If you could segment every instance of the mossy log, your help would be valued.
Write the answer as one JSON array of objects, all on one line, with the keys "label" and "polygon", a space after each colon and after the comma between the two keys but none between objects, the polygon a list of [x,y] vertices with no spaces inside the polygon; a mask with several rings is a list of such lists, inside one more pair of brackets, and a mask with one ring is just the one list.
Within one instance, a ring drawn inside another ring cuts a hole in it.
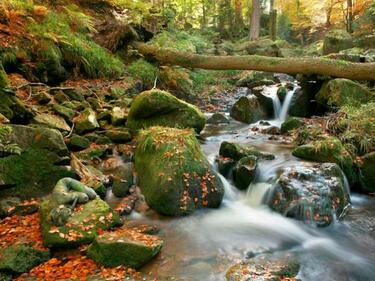
[{"label": "mossy log", "polygon": [[279,58],[254,55],[246,56],[207,56],[181,52],[170,49],[166,49],[153,45],[149,45],[144,43],[134,42],[133,45],[143,56],[155,59],[164,64],[178,65],[184,67],[217,70],[253,70],[269,72],[292,74],[302,74],[309,75],[313,74],[324,75],[355,80],[375,80],[375,63],[354,63],[340,60],[336,60],[325,58]]}]

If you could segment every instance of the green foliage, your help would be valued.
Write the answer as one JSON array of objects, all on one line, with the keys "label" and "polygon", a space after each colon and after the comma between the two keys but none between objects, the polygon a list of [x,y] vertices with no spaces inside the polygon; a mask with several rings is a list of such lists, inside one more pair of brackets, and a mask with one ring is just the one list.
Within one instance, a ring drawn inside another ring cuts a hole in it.
[{"label": "green foliage", "polygon": [[17,144],[9,142],[8,139],[10,135],[12,132],[12,127],[10,126],[1,126],[0,129],[0,156],[6,156],[14,154],[16,155],[20,155],[22,152],[22,150]]},{"label": "green foliage", "polygon": [[128,68],[127,70],[134,78],[142,80],[143,83],[146,88],[152,87],[156,78],[159,77],[159,71],[156,67],[145,60],[143,59],[139,59],[131,64]]},{"label": "green foliage", "polygon": [[289,18],[286,14],[283,13],[279,15],[277,19],[277,28],[278,36],[282,39],[289,41],[293,40],[292,39],[292,25]]}]

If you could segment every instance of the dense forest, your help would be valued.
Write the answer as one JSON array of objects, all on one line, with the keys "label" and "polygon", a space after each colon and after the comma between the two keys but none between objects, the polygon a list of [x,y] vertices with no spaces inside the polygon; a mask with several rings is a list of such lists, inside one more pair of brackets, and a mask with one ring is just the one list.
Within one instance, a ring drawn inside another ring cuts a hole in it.
[{"label": "dense forest", "polygon": [[110,280],[211,281],[364,281],[373,280],[375,275],[375,0],[77,0],[0,0],[0,281]]}]

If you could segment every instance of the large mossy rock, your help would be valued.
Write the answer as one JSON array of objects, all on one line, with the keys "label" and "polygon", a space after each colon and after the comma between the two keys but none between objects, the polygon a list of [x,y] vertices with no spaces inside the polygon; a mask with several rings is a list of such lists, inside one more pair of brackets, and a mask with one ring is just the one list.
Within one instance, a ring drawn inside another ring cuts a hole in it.
[{"label": "large mossy rock", "polygon": [[316,99],[318,103],[327,107],[331,107],[335,108],[345,106],[343,105],[358,106],[375,100],[375,94],[370,91],[365,87],[357,83],[347,79],[340,78],[326,82],[316,96]]},{"label": "large mossy rock", "polygon": [[234,119],[241,122],[249,124],[254,123],[267,117],[267,111],[262,106],[257,97],[254,96],[246,97],[243,96],[234,104],[230,112],[230,116]]},{"label": "large mossy rock", "polygon": [[28,245],[22,244],[14,245],[7,248],[0,253],[0,272],[10,272],[14,274],[19,274],[24,273],[29,271],[36,266],[40,264],[45,262],[50,259],[50,252],[48,251],[36,249]]},{"label": "large mossy rock", "polygon": [[258,149],[252,146],[248,145],[241,145],[237,143],[225,141],[223,142],[222,142],[220,147],[219,154],[222,157],[229,158],[234,160],[237,161],[245,157],[252,156],[254,156],[258,158],[267,160],[271,160],[275,159],[275,156],[271,154],[259,151]]},{"label": "large mossy rock", "polygon": [[33,198],[44,195],[52,190],[57,180],[64,177],[74,177],[74,173],[70,171],[63,164],[68,155],[68,150],[65,144],[61,133],[56,130],[51,129],[18,125],[1,125],[0,131],[7,132],[2,136],[2,141],[12,147],[17,148],[16,153],[9,153],[4,157],[0,157],[0,196],[19,196],[23,198]]},{"label": "large mossy rock", "polygon": [[331,137],[324,140],[320,140],[311,142],[305,145],[300,146],[294,149],[292,153],[296,157],[308,160],[320,162],[336,163],[342,168],[345,174],[348,178],[350,182],[354,182],[356,179],[353,168],[353,160],[351,156],[340,141],[337,138]]},{"label": "large mossy rock", "polygon": [[26,123],[33,117],[33,113],[28,109],[25,106],[15,95],[15,92],[12,91],[7,89],[8,90],[2,89],[0,87],[0,114],[2,114],[3,115],[13,123],[25,124]]},{"label": "large mossy rock", "polygon": [[332,30],[328,32],[325,36],[323,44],[323,54],[325,55],[333,53],[338,53],[343,50],[352,48],[353,46],[353,41],[352,37],[347,31],[343,30],[335,29],[337,30]]},{"label": "large mossy rock", "polygon": [[172,216],[177,216],[190,214],[197,209],[205,207],[216,208],[220,206],[224,195],[224,188],[222,183],[218,176],[212,169],[201,149],[198,141],[195,136],[193,131],[188,129],[182,130],[173,128],[159,127],[153,127],[146,130],[142,131],[139,137],[135,157],[135,165],[139,180],[139,185],[149,206],[162,214]]},{"label": "large mossy rock", "polygon": [[196,107],[183,101],[178,99],[169,93],[158,90],[151,90],[142,93],[135,98],[132,104],[128,115],[127,124],[128,127],[135,130],[142,129],[154,126],[161,126],[178,128],[182,129],[185,128],[193,128],[199,133],[204,128],[206,121],[204,114]]},{"label": "large mossy rock", "polygon": [[301,127],[305,124],[304,123],[303,119],[295,117],[289,117],[283,124],[282,122],[281,129],[281,133],[284,134],[288,133],[293,130]]},{"label": "large mossy rock", "polygon": [[301,220],[321,226],[327,226],[336,218],[342,217],[345,213],[346,208],[350,203],[349,189],[346,183],[343,172],[337,164],[328,163],[316,164],[314,166],[302,165],[286,168],[271,191],[270,199],[268,203],[272,209],[286,216]]},{"label": "large mossy rock", "polygon": [[374,192],[375,190],[375,152],[372,152],[367,154],[362,157],[361,162],[359,166],[360,173],[359,174],[359,178],[361,185],[361,186],[365,191]]},{"label": "large mossy rock", "polygon": [[41,226],[44,245],[50,248],[69,248],[76,247],[82,244],[87,244],[92,242],[99,234],[103,230],[107,230],[119,225],[120,225],[120,219],[117,213],[112,210],[109,205],[98,197],[95,200],[90,201],[74,212],[68,219],[65,225],[57,227],[51,222],[50,213],[56,206],[54,200],[46,200],[41,203]]},{"label": "large mossy rock", "polygon": [[33,123],[45,126],[49,128],[56,129],[62,131],[68,131],[68,133],[71,129],[70,127],[62,117],[56,115],[45,113],[38,113],[33,119],[32,121]]},{"label": "large mossy rock", "polygon": [[89,247],[87,253],[89,257],[99,264],[109,267],[116,267],[122,265],[137,269],[141,267],[147,263],[159,253],[163,245],[163,241],[159,237],[142,233],[134,229],[128,229],[124,228],[113,232],[107,233],[97,237]]},{"label": "large mossy rock", "polygon": [[297,276],[300,269],[300,264],[297,258],[294,254],[289,254],[280,253],[276,254],[267,254],[261,255],[251,259],[243,261],[233,266],[227,271],[226,276],[226,281],[265,281],[298,280],[294,278]]},{"label": "large mossy rock", "polygon": [[90,108],[87,108],[79,114],[74,121],[75,127],[76,132],[79,134],[92,131],[99,128],[100,127],[98,122],[96,118],[96,114],[94,110]]}]

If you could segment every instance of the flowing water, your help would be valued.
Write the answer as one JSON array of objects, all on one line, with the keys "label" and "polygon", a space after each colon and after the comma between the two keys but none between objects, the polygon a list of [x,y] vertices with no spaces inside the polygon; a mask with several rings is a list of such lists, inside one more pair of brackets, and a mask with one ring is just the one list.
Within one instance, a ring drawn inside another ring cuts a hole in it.
[{"label": "flowing water", "polygon": [[[164,241],[164,247],[160,255],[151,263],[142,270],[160,278],[175,277],[170,280],[225,280],[225,273],[231,266],[247,257],[266,251],[287,251],[297,253],[301,262],[300,278],[307,281],[324,280],[356,280],[360,281],[375,280],[375,208],[374,201],[366,197],[352,195],[353,209],[344,221],[335,223],[325,228],[317,228],[282,216],[268,209],[263,203],[264,195],[276,180],[283,168],[295,165],[310,165],[291,156],[291,147],[280,142],[268,140],[268,136],[254,133],[251,129],[253,125],[247,125],[232,121],[228,125],[208,126],[202,134],[203,139],[202,148],[211,163],[215,168],[215,158],[218,154],[221,142],[226,140],[254,146],[261,150],[275,154],[277,159],[270,161],[260,161],[255,183],[250,185],[248,191],[239,191],[233,186],[232,181],[221,177],[225,187],[225,197],[222,205],[219,209],[201,210],[190,216],[182,218],[163,218],[151,211],[148,215],[133,214],[132,220],[159,225],[162,230],[161,235]],[[295,89],[287,94],[283,107],[275,102],[276,122],[285,119]]]}]

